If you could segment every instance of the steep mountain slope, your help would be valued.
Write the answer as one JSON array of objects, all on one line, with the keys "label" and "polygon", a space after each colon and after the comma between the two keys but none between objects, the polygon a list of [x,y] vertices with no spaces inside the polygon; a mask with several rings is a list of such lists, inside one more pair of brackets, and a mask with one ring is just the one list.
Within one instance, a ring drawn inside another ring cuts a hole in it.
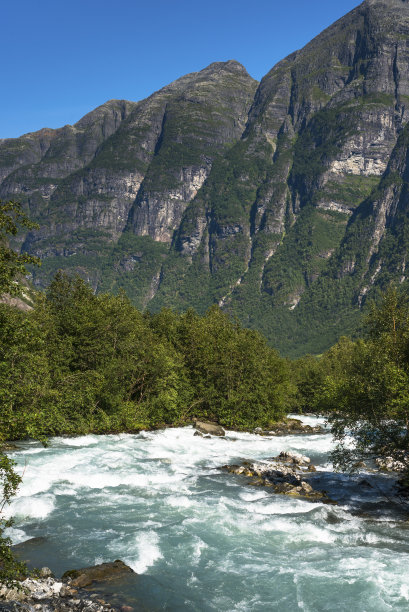
[{"label": "steep mountain slope", "polygon": [[[165,252],[175,230],[188,203],[197,193],[210,171],[214,158],[240,137],[245,127],[256,84],[241,65],[234,61],[213,64],[200,72],[185,76],[139,103],[110,101],[73,126],[67,126],[61,130],[45,130],[0,143],[0,154],[5,161],[4,179],[0,187],[0,198],[13,197],[27,204],[31,216],[41,224],[41,230],[28,236],[23,247],[43,258],[44,264],[36,280],[40,285],[46,283],[58,267],[75,269],[87,277],[97,289],[103,281],[108,288],[109,280],[103,270],[112,268],[110,257],[113,245],[118,245],[115,252],[116,264],[123,272],[132,271],[136,263],[146,256],[146,278],[150,283],[157,272],[157,259]],[[111,113],[115,120],[108,123],[106,113]]]},{"label": "steep mountain slope", "polygon": [[[356,325],[359,302],[353,289],[333,282],[343,265],[337,250],[344,236],[347,224],[356,225],[353,212],[378,184],[400,132],[409,118],[408,74],[409,4],[396,0],[366,2],[329,28],[303,49],[280,62],[260,83],[243,138],[212,172],[204,188],[186,212],[174,246],[174,273],[172,278],[167,259],[161,285],[153,303],[203,307],[216,299],[249,326],[261,328],[282,351],[293,354],[301,350],[322,351],[342,333],[352,331]],[[175,302],[176,278],[179,294]],[[234,174],[235,180],[228,180],[229,172]],[[200,293],[195,282],[199,276]]]},{"label": "steep mountain slope", "polygon": [[0,197],[20,199],[29,209],[30,216],[39,222],[42,230],[28,234],[22,247],[45,259],[34,279],[39,286],[45,285],[58,267],[77,271],[90,280],[97,291],[125,289],[139,306],[155,309],[165,305],[180,309],[193,306],[201,312],[215,302],[239,317],[244,324],[261,329],[283,353],[321,352],[341,334],[354,331],[366,298],[392,280],[406,284],[408,194],[409,98],[409,2],[405,0],[367,0],[318,36],[305,47],[281,61],[257,84],[237,62],[218,63],[178,80],[141,102],[110,101],[72,126],[25,135],[19,139],[0,141]]}]

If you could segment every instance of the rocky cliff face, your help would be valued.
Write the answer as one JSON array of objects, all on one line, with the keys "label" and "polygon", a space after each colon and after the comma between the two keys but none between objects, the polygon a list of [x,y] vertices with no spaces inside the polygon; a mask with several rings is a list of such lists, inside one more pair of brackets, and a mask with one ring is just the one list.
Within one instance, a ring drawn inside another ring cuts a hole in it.
[{"label": "rocky cliff face", "polygon": [[89,114],[75,125],[26,135],[18,139],[0,141],[0,196],[21,200],[42,229],[27,235],[23,247],[45,260],[35,279],[36,284],[45,285],[58,267],[76,271],[91,281],[97,291],[124,287],[139,306],[154,309],[167,305],[178,308],[193,306],[202,311],[215,302],[236,315],[247,325],[261,329],[284,352],[321,351],[341,334],[354,329],[359,311],[375,287],[387,284],[392,279],[406,283],[407,164],[409,107],[409,3],[402,0],[368,0],[319,35],[304,48],[281,61],[257,84],[237,62],[216,63],[197,73],[187,75],[140,102],[111,101]]}]

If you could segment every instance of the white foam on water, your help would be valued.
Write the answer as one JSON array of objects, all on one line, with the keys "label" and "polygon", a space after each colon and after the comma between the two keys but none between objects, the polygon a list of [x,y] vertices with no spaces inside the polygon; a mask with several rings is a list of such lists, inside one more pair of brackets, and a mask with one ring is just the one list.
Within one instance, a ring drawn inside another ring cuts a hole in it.
[{"label": "white foam on water", "polygon": [[7,537],[11,539],[13,545],[15,545],[23,542],[31,538],[28,536],[24,530],[13,527],[9,527],[4,530],[4,534],[6,538]]},{"label": "white foam on water", "polygon": [[193,565],[198,565],[202,555],[202,551],[209,548],[207,544],[199,537],[195,535],[193,542],[193,551],[191,560]]},{"label": "white foam on water", "polygon": [[407,601],[409,601],[409,584],[402,584],[400,587],[400,596],[404,598]]},{"label": "white foam on water", "polygon": [[63,437],[51,438],[50,443],[55,444],[72,447],[80,447],[82,448],[100,443],[100,437],[96,435],[91,434],[89,435],[80,436],[74,437]]},{"label": "white foam on water", "polygon": [[344,559],[340,559],[339,566],[345,573],[356,572],[356,570],[365,570],[365,572],[369,571],[370,573],[374,572],[379,573],[386,567],[385,563],[380,562],[375,560],[370,560],[366,557],[359,557]]},{"label": "white foam on water", "polygon": [[298,526],[298,529],[287,534],[288,539],[293,542],[315,542],[329,544],[336,542],[337,538],[337,535],[328,530],[326,530],[321,527],[316,526],[310,523],[310,524],[302,524],[302,527]]},{"label": "white foam on water", "polygon": [[323,505],[319,503],[310,502],[298,499],[293,499],[282,496],[276,497],[271,494],[271,503],[253,503],[245,507],[249,512],[253,512],[257,514],[266,515],[302,514],[305,514],[310,512],[312,508],[317,508]]},{"label": "white foam on water", "polygon": [[45,519],[53,510],[55,506],[55,496],[51,494],[35,497],[21,497],[17,498],[5,509],[4,513],[6,517],[27,518]]},{"label": "white foam on water", "polygon": [[188,587],[189,586],[193,586],[200,582],[199,581],[197,577],[192,572],[191,574],[187,580]]},{"label": "white foam on water", "polygon": [[268,493],[263,491],[255,492],[256,493],[245,491],[240,491],[239,493],[239,497],[243,500],[245,501],[252,502],[269,497]]},{"label": "white foam on water", "polygon": [[194,506],[194,501],[188,497],[186,496],[176,496],[172,495],[167,497],[166,502],[169,505],[176,508],[190,508],[193,504]]},{"label": "white foam on water", "polygon": [[326,417],[318,415],[318,416],[313,415],[295,414],[288,414],[288,417],[300,420],[304,425],[308,425],[313,426],[320,425],[322,426],[326,424]]},{"label": "white foam on water", "polygon": [[163,557],[160,547],[160,539],[158,535],[155,531],[148,531],[136,535],[131,541],[121,544],[116,551],[124,555],[124,560],[136,573],[141,574],[145,573],[157,561]]},{"label": "white foam on water", "polygon": [[54,493],[57,495],[64,495],[74,497],[77,495],[77,490],[69,485],[65,483],[61,483],[61,484],[57,483],[54,488]]}]

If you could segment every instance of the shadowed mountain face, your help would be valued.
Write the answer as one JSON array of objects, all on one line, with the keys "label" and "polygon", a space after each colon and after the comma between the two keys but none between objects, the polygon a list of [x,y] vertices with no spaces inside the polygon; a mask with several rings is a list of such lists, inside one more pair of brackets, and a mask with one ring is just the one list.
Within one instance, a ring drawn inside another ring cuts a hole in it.
[{"label": "shadowed mountain face", "polygon": [[406,284],[406,263],[409,247],[409,126],[409,2],[402,0],[367,0],[302,48],[280,62],[257,84],[237,61],[212,64],[202,71],[185,76],[140,102],[109,101],[73,125],[56,130],[45,130],[0,142],[0,197],[19,199],[42,228],[26,236],[22,248],[43,258],[43,266],[33,274],[36,285],[45,286],[58,268],[76,271],[89,280],[97,291],[125,289],[138,306],[154,310],[167,305],[181,310],[193,305],[200,313],[215,302],[237,316],[247,326],[259,329],[286,355],[323,351],[342,334],[354,331],[366,299],[392,280]]}]

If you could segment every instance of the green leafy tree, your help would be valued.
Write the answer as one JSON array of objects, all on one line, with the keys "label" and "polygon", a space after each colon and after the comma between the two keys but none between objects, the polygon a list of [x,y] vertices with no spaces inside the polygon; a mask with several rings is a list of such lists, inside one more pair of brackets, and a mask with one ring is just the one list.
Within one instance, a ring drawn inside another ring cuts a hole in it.
[{"label": "green leafy tree", "polygon": [[26,265],[31,264],[39,265],[40,261],[37,257],[24,253],[19,253],[15,250],[9,247],[9,239],[16,236],[20,228],[31,229],[38,228],[38,225],[30,221],[18,203],[13,201],[2,202],[0,199],[0,295],[5,293],[16,295],[21,291],[17,280],[27,274]]},{"label": "green leafy tree", "polygon": [[323,383],[326,373],[325,367],[326,361],[311,355],[307,355],[290,363],[291,379],[294,386],[294,390],[290,400],[290,409],[295,412],[317,412]]},{"label": "green leafy tree", "polygon": [[25,575],[27,570],[24,564],[16,560],[11,550],[11,542],[9,538],[4,536],[4,530],[12,525],[12,520],[4,518],[4,510],[7,504],[9,504],[12,498],[15,494],[21,481],[21,477],[17,475],[14,469],[14,463],[5,455],[1,452],[0,457],[0,583],[8,587],[15,586],[17,577]]},{"label": "green leafy tree", "polygon": [[337,367],[325,380],[322,390],[321,408],[329,414],[333,433],[339,444],[333,455],[336,465],[343,469],[350,469],[359,459],[380,456],[390,456],[396,459],[401,459],[403,455],[409,452],[409,328],[409,307],[407,296],[392,288],[385,295],[380,305],[373,305],[371,311],[366,320],[366,338],[354,342],[350,341],[339,343],[328,352],[326,359],[336,359]]},{"label": "green leafy tree", "polygon": [[233,321],[215,305],[202,317],[191,310],[180,316],[177,323],[176,316],[168,310],[153,317],[152,325],[160,334],[167,335],[177,351],[183,355],[193,394],[192,401],[184,410],[183,418],[194,417],[214,419],[224,426],[239,429],[248,429],[257,425],[266,426],[283,417],[286,410],[286,401],[289,388],[289,379],[287,363],[274,350],[270,348],[259,333],[241,327],[238,323]]},{"label": "green leafy tree", "polygon": [[[30,222],[18,203],[12,201],[0,202],[0,296],[6,293],[10,295],[17,295],[20,289],[17,281],[27,273],[25,264],[38,264],[40,260],[27,254],[20,254],[9,247],[9,238],[17,235],[19,227],[30,229],[38,226]],[[21,479],[14,470],[14,463],[0,450],[0,582],[9,586],[13,585],[17,576],[24,571],[24,565],[15,560],[10,547],[10,539],[4,536],[4,531],[12,522],[4,518],[4,509],[16,492]],[[9,381],[4,380],[5,369],[3,357],[6,351],[4,344],[9,328],[9,320],[4,311],[12,312],[3,304],[0,314],[1,349],[0,368],[0,416],[2,420],[9,413],[11,397],[13,393]],[[8,429],[0,429],[4,433]],[[7,355],[7,360],[11,356]]]},{"label": "green leafy tree", "polygon": [[145,427],[177,423],[182,405],[189,395],[189,386],[182,357],[176,352],[165,336],[160,337],[151,329],[148,318],[140,313],[123,293],[117,296],[106,294],[95,295],[89,286],[80,278],[73,278],[59,272],[48,289],[41,315],[47,326],[49,359],[54,384],[60,395],[60,411],[66,415],[73,432],[89,430],[99,431],[122,430],[135,430]]}]

